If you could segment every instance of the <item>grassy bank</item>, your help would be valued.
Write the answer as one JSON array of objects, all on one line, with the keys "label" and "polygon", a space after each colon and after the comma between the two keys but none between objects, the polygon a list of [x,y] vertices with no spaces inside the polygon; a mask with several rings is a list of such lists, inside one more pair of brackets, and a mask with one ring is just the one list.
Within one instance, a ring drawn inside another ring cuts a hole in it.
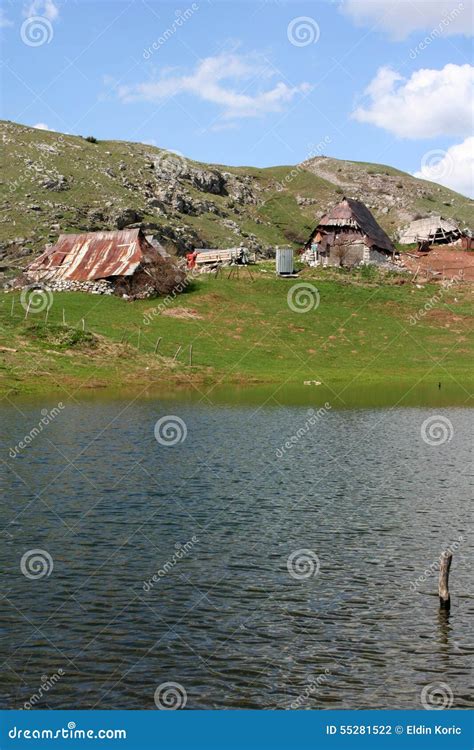
[{"label": "grassy bank", "polygon": [[[269,267],[252,270],[253,281],[245,269],[240,269],[240,278],[227,278],[228,270],[219,278],[199,277],[186,292],[173,300],[150,300],[130,302],[114,297],[93,296],[77,293],[55,293],[47,318],[45,310],[35,313],[32,303],[27,318],[18,293],[2,294],[0,301],[0,387],[3,392],[43,392],[64,386],[71,391],[80,388],[158,386],[214,385],[218,383],[284,383],[299,384],[316,379],[331,388],[382,383],[456,381],[464,387],[472,382],[472,333],[469,318],[472,313],[471,288],[464,284],[443,291],[437,284],[420,287],[369,270],[351,274],[333,271],[304,271],[299,279],[277,280]],[[286,297],[295,284],[310,283],[316,290],[298,301],[312,308],[303,314],[292,310]],[[189,349],[192,344],[192,366],[189,360]]]}]

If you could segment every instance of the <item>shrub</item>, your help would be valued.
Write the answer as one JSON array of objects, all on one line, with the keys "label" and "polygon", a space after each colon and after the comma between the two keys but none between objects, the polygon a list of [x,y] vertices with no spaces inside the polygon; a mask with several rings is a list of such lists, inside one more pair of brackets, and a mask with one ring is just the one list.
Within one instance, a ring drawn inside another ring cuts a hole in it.
[{"label": "shrub", "polygon": [[93,144],[97,144],[98,142],[98,140],[93,136],[88,136],[84,138],[86,141]]},{"label": "shrub", "polygon": [[26,333],[32,338],[40,341],[48,345],[59,349],[82,348],[94,348],[97,342],[95,336],[91,333],[68,325],[52,324],[46,324],[42,322],[38,322],[26,326]]},{"label": "shrub", "polygon": [[371,281],[376,279],[379,275],[378,269],[374,265],[370,264],[361,264],[358,268],[360,275],[362,279]]}]

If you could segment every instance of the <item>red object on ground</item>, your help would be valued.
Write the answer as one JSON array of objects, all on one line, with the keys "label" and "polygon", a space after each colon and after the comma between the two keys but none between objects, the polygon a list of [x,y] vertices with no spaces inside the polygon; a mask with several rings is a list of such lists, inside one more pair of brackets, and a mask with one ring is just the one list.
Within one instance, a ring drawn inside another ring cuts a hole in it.
[{"label": "red object on ground", "polygon": [[196,267],[196,263],[197,253],[198,252],[194,251],[186,254],[187,266],[188,269],[193,269]]}]

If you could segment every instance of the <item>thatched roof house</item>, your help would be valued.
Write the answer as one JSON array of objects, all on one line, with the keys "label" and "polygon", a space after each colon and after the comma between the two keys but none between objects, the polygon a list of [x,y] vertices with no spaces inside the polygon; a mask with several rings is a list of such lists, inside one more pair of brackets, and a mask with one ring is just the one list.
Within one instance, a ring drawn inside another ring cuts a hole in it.
[{"label": "thatched roof house", "polygon": [[150,243],[140,229],[130,229],[119,231],[86,233],[82,234],[62,234],[56,244],[46,249],[42,255],[30,264],[26,270],[26,275],[30,281],[51,283],[58,282],[71,282],[68,288],[80,288],[80,283],[103,280],[109,281],[116,292],[133,296],[146,296],[171,292],[184,280],[185,274],[162,248]]},{"label": "thatched roof house", "polygon": [[400,232],[399,240],[401,244],[414,244],[418,243],[441,244],[449,244],[458,241],[463,235],[457,224],[451,219],[447,220],[439,216],[429,216],[412,222]]},{"label": "thatched roof house", "polygon": [[349,198],[345,198],[321,218],[310,239],[308,247],[317,247],[316,251],[321,260],[326,260],[332,265],[340,265],[351,266],[363,263],[384,263],[395,251],[393,243],[366,206],[360,201]]}]

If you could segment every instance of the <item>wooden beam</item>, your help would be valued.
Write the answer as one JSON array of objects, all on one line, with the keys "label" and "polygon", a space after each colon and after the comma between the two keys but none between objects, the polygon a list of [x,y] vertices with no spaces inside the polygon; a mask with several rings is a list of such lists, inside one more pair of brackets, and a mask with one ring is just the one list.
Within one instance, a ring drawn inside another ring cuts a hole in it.
[{"label": "wooden beam", "polygon": [[444,551],[441,556],[440,560],[439,579],[438,591],[439,593],[440,608],[445,609],[450,609],[449,577],[452,558],[452,553],[450,552]]}]

